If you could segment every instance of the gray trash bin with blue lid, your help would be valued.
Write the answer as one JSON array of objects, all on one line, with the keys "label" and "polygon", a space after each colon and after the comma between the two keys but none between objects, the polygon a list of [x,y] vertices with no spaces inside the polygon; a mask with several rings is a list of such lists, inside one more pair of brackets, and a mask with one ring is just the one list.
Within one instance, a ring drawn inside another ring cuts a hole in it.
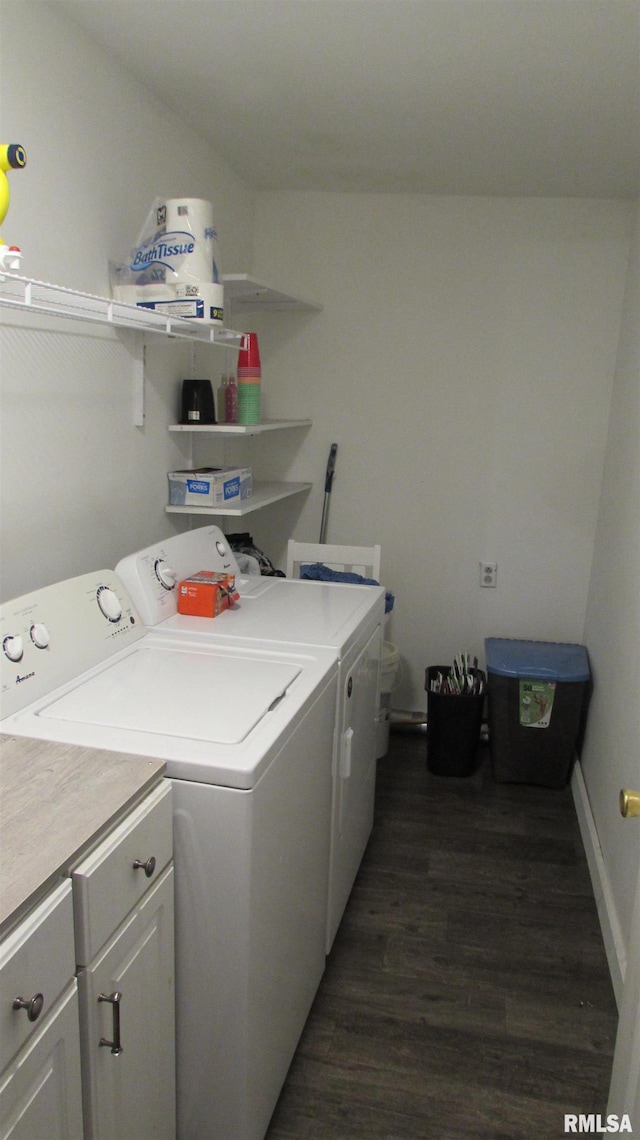
[{"label": "gray trash bin with blue lid", "polygon": [[495,638],[486,638],[485,643],[488,689],[489,737],[493,775],[497,782],[518,782],[553,788],[565,788],[570,776],[576,754],[581,745],[591,689],[591,676],[586,646],[578,644]]}]

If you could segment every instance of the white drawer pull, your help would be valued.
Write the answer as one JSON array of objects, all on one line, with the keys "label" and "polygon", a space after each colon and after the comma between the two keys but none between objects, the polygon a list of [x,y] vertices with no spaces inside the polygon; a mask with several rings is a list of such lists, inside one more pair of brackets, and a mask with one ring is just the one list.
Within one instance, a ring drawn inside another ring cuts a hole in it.
[{"label": "white drawer pull", "polygon": [[21,997],[16,997],[13,1002],[13,1010],[26,1009],[29,1021],[35,1022],[41,1014],[44,1004],[44,998],[42,993],[37,993],[30,999],[25,999]]}]

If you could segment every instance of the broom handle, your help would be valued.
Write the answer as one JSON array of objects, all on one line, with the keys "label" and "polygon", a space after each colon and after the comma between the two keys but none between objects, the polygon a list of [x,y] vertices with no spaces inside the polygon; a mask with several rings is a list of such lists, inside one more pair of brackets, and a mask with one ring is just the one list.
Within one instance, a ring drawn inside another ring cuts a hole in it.
[{"label": "broom handle", "polygon": [[325,541],[328,518],[329,497],[331,493],[333,479],[335,471],[335,461],[338,444],[334,443],[331,446],[326,470],[325,481],[325,493],[321,523],[319,543],[323,544]]}]

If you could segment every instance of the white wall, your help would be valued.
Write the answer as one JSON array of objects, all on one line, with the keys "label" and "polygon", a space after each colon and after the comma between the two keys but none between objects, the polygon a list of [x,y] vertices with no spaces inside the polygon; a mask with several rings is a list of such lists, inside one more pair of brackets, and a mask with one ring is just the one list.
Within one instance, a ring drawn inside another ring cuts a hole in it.
[{"label": "white wall", "polygon": [[[244,269],[251,259],[254,195],[206,144],[113,63],[84,34],[57,14],[53,4],[28,2],[2,4],[1,81],[2,139],[23,144],[27,152],[27,168],[10,173],[11,206],[2,228],[3,239],[22,248],[24,275],[107,296],[109,292],[107,263],[134,243],[156,195],[185,195],[213,200],[223,272]],[[192,372],[218,379],[221,349],[202,347],[192,362],[192,349],[154,341],[148,348],[146,427],[133,428],[130,337],[81,326],[46,325],[34,334],[17,318],[9,317],[0,330],[2,398],[2,594],[4,598],[88,569],[112,566],[125,553],[176,529],[164,508],[167,500],[166,471],[186,460],[165,427],[176,420],[180,379]]]},{"label": "white wall", "polygon": [[[270,413],[312,417],[314,427],[297,452],[284,457],[291,478],[314,478],[317,488],[292,523],[299,538],[318,539],[326,458],[331,440],[339,445],[327,540],[382,543],[384,583],[397,595],[389,635],[402,652],[405,680],[393,701],[397,707],[425,708],[424,668],[448,661],[458,649],[482,656],[485,635],[582,641],[629,242],[631,206],[621,202],[480,199],[295,193],[258,196],[255,273],[297,285],[325,305],[319,316],[283,316],[261,322],[265,402]],[[482,559],[498,562],[498,589],[480,589],[478,563]],[[273,550],[285,535],[260,520],[254,529]]]},{"label": "white wall", "polygon": [[[616,805],[620,786],[640,787],[638,652],[640,636],[640,381],[637,204],[620,202],[469,199],[312,194],[271,194],[258,197],[255,273],[291,283],[325,303],[322,314],[260,321],[265,398],[270,414],[311,415],[315,426],[297,449],[283,450],[280,473],[316,479],[316,489],[303,508],[256,522],[256,533],[281,560],[288,529],[302,539],[317,539],[322,505],[322,478],[330,441],[340,444],[327,539],[383,544],[383,581],[397,596],[388,635],[403,657],[403,680],[393,699],[396,707],[425,708],[424,667],[449,661],[459,648],[482,655],[484,637],[491,635],[586,642],[596,680],[585,747],[574,786],[615,988],[620,993],[640,851],[640,827],[622,821]],[[498,589],[485,591],[478,586],[478,559],[498,561]]]},{"label": "white wall", "polygon": [[[270,414],[311,415],[314,429],[296,450],[282,454],[282,474],[315,478],[318,486],[304,507],[255,532],[276,551],[291,525],[299,538],[317,539],[322,503],[322,477],[330,441],[339,443],[328,540],[382,543],[384,582],[397,596],[388,634],[403,654],[403,680],[393,699],[396,707],[425,708],[424,667],[449,661],[459,648],[482,655],[484,637],[491,635],[586,642],[596,680],[582,765],[577,769],[576,794],[615,987],[620,988],[640,854],[640,828],[622,823],[616,802],[620,786],[640,787],[640,703],[637,698],[640,615],[640,411],[637,230],[626,281],[636,204],[619,202],[467,199],[276,193],[258,197],[255,274],[293,283],[325,304],[320,316],[281,317],[260,322],[265,398]],[[486,591],[478,586],[478,559],[498,561],[498,588]]]},{"label": "white wall", "polygon": [[636,208],[634,236],[630,258],[622,328],[613,389],[606,456],[585,625],[585,640],[589,647],[595,685],[582,762],[583,774],[602,852],[602,902],[612,909],[612,927],[620,929],[621,941],[615,948],[624,975],[625,950],[631,927],[631,914],[640,859],[640,820],[623,821],[618,809],[618,791],[622,787],[640,790],[640,701],[639,697],[640,573],[640,211]]}]

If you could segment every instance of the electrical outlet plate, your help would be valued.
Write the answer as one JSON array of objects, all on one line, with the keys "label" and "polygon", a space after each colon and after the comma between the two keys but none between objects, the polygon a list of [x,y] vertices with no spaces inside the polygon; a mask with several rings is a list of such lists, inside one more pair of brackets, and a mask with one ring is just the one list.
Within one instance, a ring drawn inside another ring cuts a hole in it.
[{"label": "electrical outlet plate", "polygon": [[482,561],[479,563],[480,583],[480,587],[491,588],[497,587],[497,563],[493,562]]}]

